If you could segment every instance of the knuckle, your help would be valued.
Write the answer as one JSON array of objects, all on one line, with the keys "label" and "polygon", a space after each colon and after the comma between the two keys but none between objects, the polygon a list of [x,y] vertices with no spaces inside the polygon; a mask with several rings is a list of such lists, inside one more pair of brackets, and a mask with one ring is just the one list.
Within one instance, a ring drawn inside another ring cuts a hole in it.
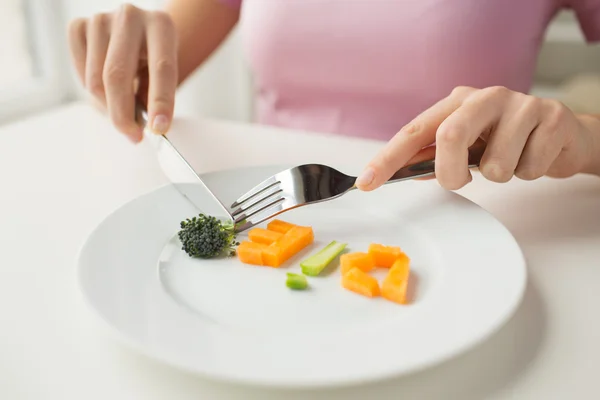
[{"label": "knuckle", "polygon": [[422,132],[423,130],[423,125],[422,121],[414,120],[402,128],[400,132],[403,134],[413,136],[411,135],[416,135]]},{"label": "knuckle", "polygon": [[126,3],[121,6],[119,13],[124,23],[132,22],[133,21],[137,19],[141,16],[141,12],[142,10],[130,3]]},{"label": "knuckle", "polygon": [[87,27],[87,19],[83,18],[76,18],[69,23],[68,28],[68,35],[73,39],[77,39],[82,38],[85,34]]},{"label": "knuckle", "polygon": [[98,13],[100,14],[95,14],[90,20],[90,27],[97,29],[102,30],[106,29],[109,25],[110,23],[111,17],[109,14],[103,13]]},{"label": "knuckle", "polygon": [[493,86],[483,89],[483,91],[485,95],[493,98],[498,98],[505,97],[510,93],[509,89],[503,86]]},{"label": "knuckle", "polygon": [[102,78],[100,74],[95,73],[90,75],[86,79],[86,87],[89,92],[98,97],[104,97],[104,86]]},{"label": "knuckle", "polygon": [[149,14],[150,21],[155,24],[160,25],[164,29],[174,30],[174,23],[172,19],[169,14],[163,11],[154,11]]},{"label": "knuckle", "polygon": [[152,109],[156,112],[171,114],[174,104],[174,99],[166,95],[156,95],[151,98],[150,102]]},{"label": "knuckle", "polygon": [[467,86],[457,86],[453,90],[452,89],[451,96],[461,98],[469,94],[474,91],[474,88]]},{"label": "knuckle", "polygon": [[436,136],[436,141],[439,145],[444,146],[453,146],[462,142],[463,138],[463,132],[466,132],[463,128],[460,123],[455,123],[451,125],[442,125],[438,130]]},{"label": "knuckle", "polygon": [[480,167],[481,174],[487,179],[494,182],[501,183],[509,182],[515,172],[510,168],[506,167],[502,161],[498,160],[499,161],[491,161],[484,164]]},{"label": "knuckle", "polygon": [[533,96],[527,95],[525,95],[521,103],[521,109],[524,113],[529,114],[538,114],[541,108],[541,100]]},{"label": "knuckle", "polygon": [[565,119],[568,112],[568,108],[564,104],[559,101],[553,100],[549,100],[547,103],[547,111],[545,117],[545,123],[549,130],[552,131],[556,131]]},{"label": "knuckle", "polygon": [[156,73],[160,74],[161,75],[171,75],[175,73],[176,72],[176,68],[175,61],[168,58],[161,58],[156,61],[155,60],[154,66]]},{"label": "knuckle", "polygon": [[126,70],[123,66],[117,65],[108,65],[105,69],[103,73],[103,80],[109,85],[124,85],[127,79],[128,74]]}]

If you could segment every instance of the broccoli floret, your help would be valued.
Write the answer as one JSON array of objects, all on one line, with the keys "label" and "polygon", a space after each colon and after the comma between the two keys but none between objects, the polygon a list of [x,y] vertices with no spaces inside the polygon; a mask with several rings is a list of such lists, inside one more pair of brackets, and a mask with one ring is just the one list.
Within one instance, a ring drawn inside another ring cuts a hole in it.
[{"label": "broccoli floret", "polygon": [[201,214],[199,216],[188,219],[180,223],[181,230],[177,234],[182,244],[182,248],[190,257],[207,258],[212,258],[221,255],[227,255],[231,256],[235,255],[235,246],[240,244],[235,241],[236,237],[233,223],[223,222],[214,217]]}]

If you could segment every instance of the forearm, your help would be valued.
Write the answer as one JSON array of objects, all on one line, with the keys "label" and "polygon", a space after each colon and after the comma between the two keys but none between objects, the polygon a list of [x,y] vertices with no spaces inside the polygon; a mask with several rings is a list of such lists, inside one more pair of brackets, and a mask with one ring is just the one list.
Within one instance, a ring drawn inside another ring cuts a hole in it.
[{"label": "forearm", "polygon": [[180,84],[218,48],[237,23],[239,16],[239,10],[231,7],[216,0],[170,0],[165,11],[172,17],[178,36],[178,83]]},{"label": "forearm", "polygon": [[582,172],[585,173],[592,174],[600,176],[600,115],[591,115],[578,115],[578,117],[585,129],[589,132],[590,140],[589,139],[590,147],[590,159]]}]

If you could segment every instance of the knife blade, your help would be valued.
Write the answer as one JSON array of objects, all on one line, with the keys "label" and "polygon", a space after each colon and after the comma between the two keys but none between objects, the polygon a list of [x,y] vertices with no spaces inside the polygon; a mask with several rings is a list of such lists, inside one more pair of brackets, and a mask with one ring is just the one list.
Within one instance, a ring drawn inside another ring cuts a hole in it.
[{"label": "knife blade", "polygon": [[145,137],[153,143],[161,169],[168,179],[174,186],[199,212],[233,222],[233,218],[229,211],[194,170],[190,164],[165,135],[157,134],[149,131],[148,126],[148,116],[144,106],[138,101],[136,101],[136,119],[140,125],[144,128]]}]

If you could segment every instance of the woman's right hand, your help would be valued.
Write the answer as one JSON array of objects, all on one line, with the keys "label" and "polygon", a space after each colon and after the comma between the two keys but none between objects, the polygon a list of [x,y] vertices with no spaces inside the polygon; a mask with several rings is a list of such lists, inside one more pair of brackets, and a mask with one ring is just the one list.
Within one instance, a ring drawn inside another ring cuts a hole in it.
[{"label": "woman's right hand", "polygon": [[177,82],[177,40],[173,22],[167,13],[155,11],[146,11],[125,3],[119,10],[112,13],[95,15],[88,19],[84,18],[75,20],[70,24],[69,35],[71,53],[79,76],[88,91],[105,106],[115,127],[135,143],[141,142],[143,135],[142,129],[134,119],[135,96],[146,104],[148,111],[149,127],[157,133],[164,133],[168,130],[172,120]]}]

